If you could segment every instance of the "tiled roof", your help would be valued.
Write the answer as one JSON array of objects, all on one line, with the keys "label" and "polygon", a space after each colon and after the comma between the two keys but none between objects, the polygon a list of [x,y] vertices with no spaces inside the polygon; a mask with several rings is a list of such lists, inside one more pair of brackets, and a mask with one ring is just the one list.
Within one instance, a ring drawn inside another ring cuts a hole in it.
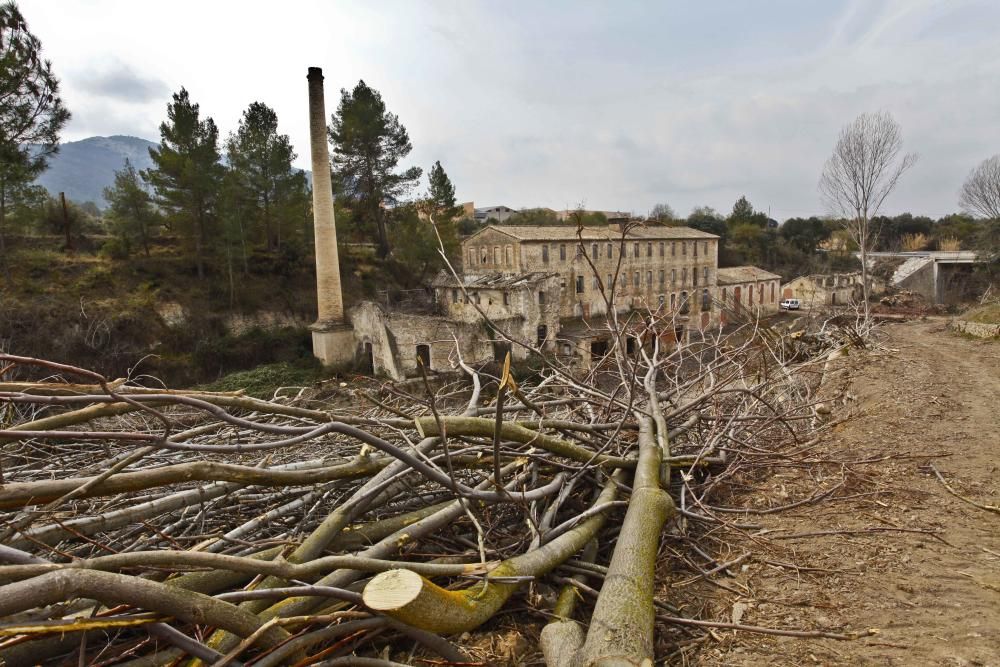
[{"label": "tiled roof", "polygon": [[717,281],[719,285],[728,284],[734,284],[780,279],[779,275],[775,274],[754,266],[741,266],[735,267],[721,268],[717,269]]},{"label": "tiled roof", "polygon": [[[576,225],[553,225],[537,226],[515,225],[490,225],[476,234],[492,229],[523,241],[574,241],[578,238]],[[670,240],[693,239],[700,240],[717,239],[718,236],[688,227],[644,226],[638,226],[631,229],[626,236],[630,240]],[[587,226],[582,229],[582,238],[587,241],[615,241],[621,239],[621,232],[609,226]]]}]

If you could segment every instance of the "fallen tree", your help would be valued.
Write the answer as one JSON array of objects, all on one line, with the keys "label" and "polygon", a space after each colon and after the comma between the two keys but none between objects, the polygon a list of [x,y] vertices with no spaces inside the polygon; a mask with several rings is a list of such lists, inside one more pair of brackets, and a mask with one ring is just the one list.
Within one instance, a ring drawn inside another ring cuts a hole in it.
[{"label": "fallen tree", "polygon": [[[186,656],[219,664],[338,664],[341,658],[381,665],[413,658],[480,664],[496,661],[462,634],[503,627],[512,604],[541,631],[539,645],[549,666],[649,663],[670,648],[681,612],[657,592],[671,566],[710,580],[726,563],[696,566],[691,559],[663,560],[664,539],[703,560],[711,547],[697,543],[703,532],[751,526],[727,517],[747,509],[717,506],[729,480],[753,474],[763,460],[794,458],[829,424],[816,410],[824,371],[845,347],[864,344],[864,336],[826,325],[817,334],[789,337],[749,320],[734,333],[676,346],[672,315],[649,311],[618,323],[608,355],[583,370],[550,360],[539,376],[518,384],[507,367],[499,378],[455,358],[458,377],[395,387],[357,378],[346,392],[299,391],[294,398],[252,399],[238,394],[151,389],[48,361],[0,354],[0,480],[0,659],[11,665],[67,660],[106,664],[169,665]],[[830,500],[845,484],[818,491],[787,506]],[[632,353],[624,349],[626,336],[640,342]]]}]

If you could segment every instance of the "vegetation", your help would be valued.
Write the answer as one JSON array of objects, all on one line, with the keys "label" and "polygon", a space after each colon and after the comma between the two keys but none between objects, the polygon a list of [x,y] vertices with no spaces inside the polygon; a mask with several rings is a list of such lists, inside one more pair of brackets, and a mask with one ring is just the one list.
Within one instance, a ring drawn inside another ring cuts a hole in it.
[{"label": "vegetation", "polygon": [[5,262],[6,253],[4,237],[7,209],[16,209],[38,197],[38,191],[29,184],[45,169],[48,158],[58,150],[59,133],[71,116],[59,97],[59,82],[52,69],[51,63],[41,57],[42,46],[40,40],[31,33],[16,4],[10,1],[0,4],[0,262]]},{"label": "vegetation", "polygon": [[412,167],[400,172],[396,171],[399,162],[411,152],[412,148],[408,133],[396,115],[388,111],[379,92],[371,88],[362,80],[350,91],[342,90],[340,103],[333,117],[329,133],[334,146],[333,165],[336,194],[346,200],[354,223],[365,232],[374,234],[380,257],[387,257],[391,249],[389,230],[392,218],[391,209],[399,204],[420,178],[422,171],[419,167]]}]

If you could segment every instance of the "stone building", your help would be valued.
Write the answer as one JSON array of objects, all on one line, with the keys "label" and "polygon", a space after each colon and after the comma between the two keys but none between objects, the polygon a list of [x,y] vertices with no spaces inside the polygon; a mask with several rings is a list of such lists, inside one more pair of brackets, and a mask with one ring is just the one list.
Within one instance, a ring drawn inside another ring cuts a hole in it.
[{"label": "stone building", "polygon": [[863,287],[860,271],[851,273],[817,274],[799,277],[781,286],[782,299],[794,298],[800,300],[805,308],[824,306],[846,305],[862,298]]},{"label": "stone building", "polygon": [[[717,271],[718,236],[686,227],[632,227],[623,238],[619,225],[583,228],[578,238],[576,226],[489,226],[462,241],[464,275],[479,275],[491,273],[515,274],[534,271],[554,272],[560,276],[560,318],[587,318],[606,314],[607,306],[602,294],[614,286],[616,307],[620,312],[635,308],[656,308],[662,305],[672,310],[680,310],[683,304],[704,304],[708,313],[714,296]],[[710,317],[705,326],[716,320]]]},{"label": "stone building", "polygon": [[[780,276],[754,266],[719,268],[717,280],[719,301],[727,310],[741,311],[760,316],[765,316],[778,311],[778,305],[781,298]],[[725,309],[720,316],[725,324]]]},{"label": "stone building", "polygon": [[[351,317],[363,354],[373,371],[398,378],[416,374],[418,357],[431,371],[453,370],[459,352],[466,363],[502,358],[509,349],[515,360],[526,358],[534,346],[573,365],[586,366],[609,350],[611,334],[606,318],[609,300],[619,314],[634,311],[673,321],[669,327],[659,327],[667,343],[723,324],[719,287],[723,275],[739,281],[726,283],[727,297],[762,311],[776,308],[779,277],[754,267],[718,269],[718,236],[690,228],[635,225],[626,229],[614,224],[580,229],[570,225],[534,226],[491,225],[462,240],[462,271],[457,277],[444,272],[431,283],[433,300],[424,307],[392,309],[366,302],[353,310]],[[626,342],[633,347],[638,341],[628,337]]]}]

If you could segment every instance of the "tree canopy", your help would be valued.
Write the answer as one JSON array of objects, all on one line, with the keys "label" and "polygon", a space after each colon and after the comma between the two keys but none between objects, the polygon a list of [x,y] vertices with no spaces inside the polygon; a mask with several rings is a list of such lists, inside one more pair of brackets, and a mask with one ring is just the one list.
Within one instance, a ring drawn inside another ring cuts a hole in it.
[{"label": "tree canopy", "polygon": [[223,173],[218,144],[218,130],[211,117],[200,119],[199,105],[191,101],[187,89],[183,88],[173,95],[173,100],[168,106],[168,120],[160,124],[161,143],[157,149],[149,149],[156,168],[145,171],[144,176],[155,189],[159,206],[166,212],[169,222],[194,244],[197,271],[200,278],[205,276],[205,263],[214,243],[217,198]]},{"label": "tree canopy", "polygon": [[26,21],[15,3],[9,0],[0,4],[0,257],[4,252],[4,224],[8,208],[20,204],[21,195],[33,193],[28,186],[45,168],[49,157],[57,152],[60,132],[70,117],[70,113],[63,105],[59,92],[59,82],[53,71],[51,62],[42,58],[42,42],[29,31]]},{"label": "tree canopy", "polygon": [[334,187],[338,194],[346,199],[356,225],[374,232],[380,256],[387,256],[391,248],[387,229],[390,218],[386,210],[399,204],[420,178],[422,170],[416,166],[397,172],[398,163],[411,152],[412,148],[408,133],[396,115],[388,111],[380,93],[361,80],[351,92],[343,88],[339,105],[332,119],[329,135],[334,147],[333,157]]},{"label": "tree canopy", "polygon": [[150,256],[150,242],[156,230],[162,223],[162,218],[153,203],[153,199],[134,166],[127,158],[124,168],[116,172],[113,186],[104,189],[104,195],[109,204],[107,215],[112,229],[121,242],[121,250],[126,255],[130,252],[132,244],[136,243],[141,246],[146,256]]}]

